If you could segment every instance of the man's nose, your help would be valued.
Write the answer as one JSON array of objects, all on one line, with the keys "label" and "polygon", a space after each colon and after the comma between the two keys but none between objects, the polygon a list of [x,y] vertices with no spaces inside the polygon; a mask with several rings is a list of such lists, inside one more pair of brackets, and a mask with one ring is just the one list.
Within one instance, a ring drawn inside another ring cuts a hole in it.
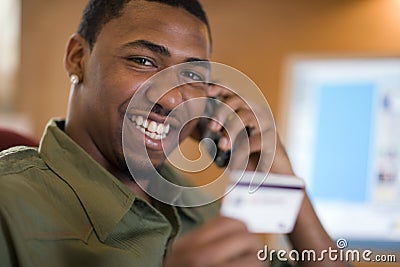
[{"label": "man's nose", "polygon": [[164,109],[170,111],[172,110],[179,105],[184,101],[184,97],[182,93],[179,88],[174,88],[164,92],[160,97],[160,92],[157,92],[157,90],[151,90],[153,89],[148,90],[147,95],[147,96],[150,101],[159,105]]}]

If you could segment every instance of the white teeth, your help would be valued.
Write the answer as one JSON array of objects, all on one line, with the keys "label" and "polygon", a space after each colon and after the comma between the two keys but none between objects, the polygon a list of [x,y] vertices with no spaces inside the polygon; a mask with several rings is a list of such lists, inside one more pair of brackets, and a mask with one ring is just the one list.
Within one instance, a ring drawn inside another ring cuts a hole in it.
[{"label": "white teeth", "polygon": [[151,138],[157,140],[165,139],[170,130],[170,125],[168,124],[158,123],[154,121],[150,120],[147,120],[142,116],[131,115],[130,120],[136,124],[136,128]]},{"label": "white teeth", "polygon": [[135,119],[136,125],[141,126],[143,123],[143,117],[141,116],[137,116],[136,121]]},{"label": "white teeth", "polygon": [[156,130],[158,134],[162,135],[161,134],[163,133],[164,129],[164,128],[163,124],[159,124],[157,127],[157,130]]},{"label": "white teeth", "polygon": [[160,140],[165,138],[165,136],[159,135],[155,133],[149,132],[145,132],[145,134],[151,138],[156,140]]},{"label": "white teeth", "polygon": [[149,131],[154,133],[155,131],[156,133],[157,127],[157,123],[153,121],[151,121],[147,129]]}]

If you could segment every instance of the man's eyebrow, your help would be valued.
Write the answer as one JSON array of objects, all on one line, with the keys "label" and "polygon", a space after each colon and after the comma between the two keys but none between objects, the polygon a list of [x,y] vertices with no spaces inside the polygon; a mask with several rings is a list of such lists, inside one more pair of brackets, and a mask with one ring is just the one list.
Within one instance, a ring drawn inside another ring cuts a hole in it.
[{"label": "man's eyebrow", "polygon": [[201,66],[207,69],[210,69],[211,68],[211,64],[208,59],[204,59],[191,57],[184,61],[188,63],[193,63],[197,65]]},{"label": "man's eyebrow", "polygon": [[210,61],[208,59],[204,59],[192,57],[187,59],[186,58],[185,62],[197,62],[204,61],[205,63]]},{"label": "man's eyebrow", "polygon": [[[171,54],[167,47],[157,44],[147,40],[137,40],[123,45],[123,47],[132,48],[143,48],[159,54],[165,56],[169,57],[172,55]],[[208,59],[197,58],[195,57],[190,57],[184,61],[188,63],[192,62],[194,63],[199,62],[198,66],[199,65],[202,66],[208,69],[210,68],[210,64]]]},{"label": "man's eyebrow", "polygon": [[161,55],[170,57],[171,55],[168,49],[164,46],[145,40],[135,40],[137,41],[130,42],[128,43],[123,45],[123,47],[132,48],[142,48],[147,49],[153,52],[157,53]]}]

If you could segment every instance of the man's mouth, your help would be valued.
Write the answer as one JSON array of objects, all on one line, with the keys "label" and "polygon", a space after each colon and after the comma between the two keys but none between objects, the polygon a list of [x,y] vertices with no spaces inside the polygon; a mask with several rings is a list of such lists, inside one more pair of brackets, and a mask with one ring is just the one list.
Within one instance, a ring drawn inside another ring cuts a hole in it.
[{"label": "man's mouth", "polygon": [[151,138],[155,140],[160,140],[165,139],[168,134],[170,130],[170,126],[169,124],[159,123],[155,121],[147,119],[146,120],[143,116],[137,115],[130,115],[132,116],[128,116],[129,120],[135,124],[136,128],[140,130],[142,133]]}]

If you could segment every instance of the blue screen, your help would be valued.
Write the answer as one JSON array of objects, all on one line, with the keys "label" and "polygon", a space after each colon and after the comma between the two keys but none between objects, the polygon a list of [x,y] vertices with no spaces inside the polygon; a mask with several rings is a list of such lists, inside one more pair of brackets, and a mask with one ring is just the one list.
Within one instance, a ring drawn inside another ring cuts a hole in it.
[{"label": "blue screen", "polygon": [[364,83],[359,84],[327,84],[322,86],[319,91],[319,117],[317,123],[316,141],[314,155],[315,155],[312,174],[312,197],[325,200],[332,200],[339,199],[344,201],[361,202],[366,201],[367,186],[369,170],[369,158],[371,131],[373,101],[375,88],[374,84]]}]

